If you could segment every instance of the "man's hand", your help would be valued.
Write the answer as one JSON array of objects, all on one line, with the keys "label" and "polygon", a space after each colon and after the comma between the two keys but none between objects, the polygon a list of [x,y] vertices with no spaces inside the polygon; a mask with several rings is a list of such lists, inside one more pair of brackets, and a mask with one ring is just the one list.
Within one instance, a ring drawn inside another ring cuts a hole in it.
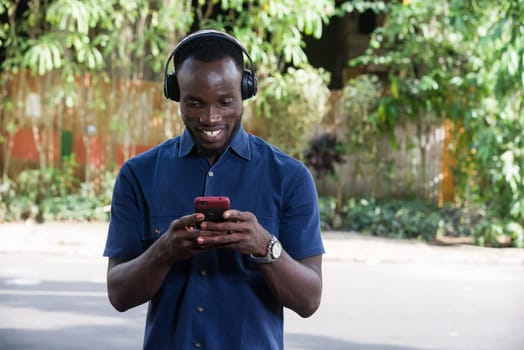
[{"label": "man's hand", "polygon": [[271,240],[271,234],[260,225],[255,215],[249,212],[244,212],[236,210],[228,210],[224,212],[224,222],[202,222],[198,231],[198,236],[195,241],[200,247],[201,250],[209,250],[227,247],[245,254],[251,254],[259,256],[265,256],[268,242]]},{"label": "man's hand", "polygon": [[200,232],[196,229],[198,223],[204,220],[204,214],[200,213],[196,213],[190,215],[184,216],[171,222],[169,227],[165,233],[161,238],[162,242],[162,246],[166,248],[167,255],[172,261],[183,260],[201,252],[203,248],[196,242]]}]

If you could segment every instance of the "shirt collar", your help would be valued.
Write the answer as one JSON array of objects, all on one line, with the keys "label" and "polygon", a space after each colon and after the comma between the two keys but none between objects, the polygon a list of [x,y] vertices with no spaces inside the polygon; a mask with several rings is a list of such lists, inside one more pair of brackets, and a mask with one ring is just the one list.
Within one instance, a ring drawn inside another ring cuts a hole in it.
[{"label": "shirt collar", "polygon": [[[235,133],[231,142],[226,151],[230,149],[238,155],[243,158],[250,160],[251,158],[248,135],[243,128],[241,124],[239,128]],[[195,146],[193,138],[190,132],[185,128],[181,136],[180,146],[179,153],[179,157],[184,157],[190,154]]]}]

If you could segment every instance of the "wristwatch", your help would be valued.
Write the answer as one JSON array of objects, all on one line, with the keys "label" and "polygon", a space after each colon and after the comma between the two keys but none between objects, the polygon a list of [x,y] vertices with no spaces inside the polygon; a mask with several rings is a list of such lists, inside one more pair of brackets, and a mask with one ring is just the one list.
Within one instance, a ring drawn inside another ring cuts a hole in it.
[{"label": "wristwatch", "polygon": [[257,257],[251,254],[250,257],[254,262],[259,263],[265,263],[263,264],[271,263],[279,258],[281,254],[282,250],[282,246],[279,240],[274,236],[272,236],[272,238],[268,244],[267,247],[267,251],[265,256],[263,257]]}]

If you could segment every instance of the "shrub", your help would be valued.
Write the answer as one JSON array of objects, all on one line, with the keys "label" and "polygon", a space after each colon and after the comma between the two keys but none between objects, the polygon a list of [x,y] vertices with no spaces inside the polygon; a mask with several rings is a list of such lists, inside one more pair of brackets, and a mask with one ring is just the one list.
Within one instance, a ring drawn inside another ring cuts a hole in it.
[{"label": "shrub", "polygon": [[316,177],[320,179],[327,175],[336,176],[335,165],[345,162],[343,149],[341,143],[337,140],[337,136],[332,133],[326,133],[313,138],[309,143],[309,148],[305,151],[304,160],[305,164],[315,173]]},{"label": "shrub", "polygon": [[435,240],[437,235],[452,237],[471,237],[476,245],[496,247],[510,244],[515,247],[524,247],[524,229],[521,224],[511,221],[503,221],[494,214],[489,212],[484,208],[462,208],[450,206],[439,207],[433,203],[420,200],[400,199],[391,200],[363,199],[359,200],[353,199],[348,200],[337,216],[334,209],[334,199],[320,198],[320,210],[323,229],[330,229],[336,227],[346,230],[356,231],[376,236],[396,238],[418,239],[431,242]]},{"label": "shrub", "polygon": [[78,165],[73,158],[65,159],[61,168],[31,169],[22,171],[15,181],[7,178],[0,181],[0,222],[26,220],[33,220],[38,222],[70,220],[75,221],[104,221],[109,219],[105,209],[110,203],[115,177],[114,171],[101,173],[96,187],[93,183],[80,183],[76,174]]}]

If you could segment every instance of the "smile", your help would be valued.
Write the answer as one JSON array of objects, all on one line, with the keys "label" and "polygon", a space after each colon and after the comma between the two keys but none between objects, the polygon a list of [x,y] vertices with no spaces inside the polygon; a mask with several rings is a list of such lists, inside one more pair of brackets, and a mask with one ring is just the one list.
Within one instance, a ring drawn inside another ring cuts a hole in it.
[{"label": "smile", "polygon": [[223,130],[204,130],[202,131],[206,136],[214,138],[218,136],[222,131]]}]

